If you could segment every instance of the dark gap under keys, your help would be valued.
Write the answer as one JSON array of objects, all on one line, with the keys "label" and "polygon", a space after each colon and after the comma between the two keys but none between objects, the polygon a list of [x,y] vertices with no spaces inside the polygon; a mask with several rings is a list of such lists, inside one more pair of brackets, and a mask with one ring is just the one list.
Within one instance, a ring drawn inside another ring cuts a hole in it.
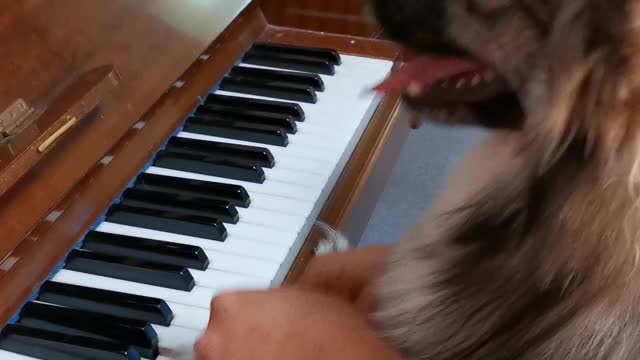
[{"label": "dark gap under keys", "polygon": [[201,105],[194,113],[194,117],[203,121],[216,122],[222,122],[239,121],[245,123],[251,123],[255,124],[279,127],[285,129],[289,134],[293,134],[297,133],[297,125],[292,116],[252,111],[219,111],[211,110]]},{"label": "dark gap under keys", "polygon": [[257,42],[251,47],[255,51],[261,51],[286,54],[308,56],[328,61],[336,65],[342,65],[342,60],[338,51],[334,49],[312,47],[308,47],[261,42]]},{"label": "dark gap under keys", "polygon": [[237,185],[175,177],[146,173],[142,173],[136,179],[134,187],[146,190],[151,190],[169,192],[179,194],[200,196],[208,199],[228,201],[238,207],[247,208],[251,202],[249,194],[244,187]]},{"label": "dark gap under keys", "polygon": [[229,72],[228,76],[234,78],[245,78],[273,85],[285,85],[289,84],[312,87],[315,91],[320,92],[324,91],[325,87],[324,83],[320,76],[316,74],[269,69],[241,66],[236,66]]},{"label": "dark gap under keys", "polygon": [[288,85],[271,85],[244,78],[240,79],[229,77],[225,77],[221,82],[219,88],[224,91],[234,92],[266,97],[315,104],[317,101],[317,95],[314,89],[308,86]]},{"label": "dark gap under keys", "polygon": [[289,115],[293,117],[295,121],[305,121],[305,112],[299,104],[295,103],[286,102],[262,99],[256,99],[243,97],[215,94],[209,94],[202,106],[205,106],[213,110],[220,109],[249,109],[257,111],[287,115]]},{"label": "dark gap under keys", "polygon": [[212,222],[218,219],[224,222],[235,224],[239,221],[239,214],[234,205],[227,201],[223,200],[214,200],[200,197],[197,195],[179,194],[154,190],[146,190],[138,188],[128,188],[123,194],[119,204],[137,207],[189,214],[207,218]]},{"label": "dark gap under keys", "polygon": [[111,206],[107,214],[106,221],[136,227],[182,235],[202,238],[219,241],[224,241],[227,236],[227,231],[222,222],[219,220],[212,221],[211,219],[199,216],[175,212],[157,210],[116,204]]},{"label": "dark gap under keys", "polygon": [[189,270],[185,267],[152,262],[121,256],[117,256],[90,251],[73,249],[65,261],[65,269],[117,279],[151,285],[188,292],[192,290],[195,285],[195,281]]},{"label": "dark gap under keys", "polygon": [[74,336],[83,336],[101,340],[114,341],[131,346],[143,357],[149,359],[154,359],[159,355],[158,340],[158,335],[148,322],[101,314],[38,302],[30,302],[25,305],[20,314],[19,324],[34,328],[62,333]]},{"label": "dark gap under keys", "polygon": [[82,248],[91,251],[118,256],[125,256],[161,263],[174,265],[203,271],[207,269],[210,263],[209,259],[203,249],[196,246],[128,236],[94,231],[90,231],[84,238],[82,242]]},{"label": "dark gap under keys", "polygon": [[221,158],[254,164],[256,164],[264,168],[273,168],[275,165],[275,159],[271,152],[267,148],[228,143],[216,141],[209,141],[178,137],[172,137],[167,144],[166,151],[183,152],[191,154],[215,156],[220,156]]},{"label": "dark gap under keys", "polygon": [[274,68],[300,71],[305,72],[314,73],[332,76],[335,75],[335,69],[334,64],[326,60],[300,55],[295,55],[258,50],[249,50],[244,56],[242,60],[245,63],[249,64]]},{"label": "dark gap under keys", "polygon": [[251,142],[282,147],[288,146],[289,142],[288,136],[286,130],[273,126],[256,124],[239,121],[221,121],[213,122],[192,117],[188,119],[183,128],[184,131],[194,133],[205,135]]},{"label": "dark gap under keys", "polygon": [[44,302],[105,314],[145,321],[164,326],[169,326],[173,320],[174,315],[166,301],[162,299],[130,294],[51,281],[46,281],[40,288],[37,299]]},{"label": "dark gap under keys", "polygon": [[262,184],[266,179],[264,171],[259,165],[249,164],[232,160],[220,159],[217,157],[164,150],[158,153],[154,162],[154,166],[171,169],[179,171],[190,172],[205,175],[225,178]]}]

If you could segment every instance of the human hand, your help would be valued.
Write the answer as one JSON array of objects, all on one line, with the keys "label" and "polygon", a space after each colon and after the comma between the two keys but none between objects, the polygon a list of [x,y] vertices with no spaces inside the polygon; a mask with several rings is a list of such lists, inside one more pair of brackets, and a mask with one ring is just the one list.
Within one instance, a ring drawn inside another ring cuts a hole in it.
[{"label": "human hand", "polygon": [[327,295],[336,296],[354,305],[365,314],[371,313],[375,306],[372,288],[373,281],[383,272],[386,260],[391,252],[390,246],[378,246],[374,247],[359,248],[348,251],[314,257],[304,273],[298,281],[293,285]]},{"label": "human hand", "polygon": [[348,304],[334,297],[330,297],[294,288],[273,289],[275,290],[221,294],[212,301],[210,321],[205,333],[197,343],[195,348],[197,360],[301,360],[349,359],[354,360],[394,360],[399,358],[381,339],[377,338],[364,319]]}]

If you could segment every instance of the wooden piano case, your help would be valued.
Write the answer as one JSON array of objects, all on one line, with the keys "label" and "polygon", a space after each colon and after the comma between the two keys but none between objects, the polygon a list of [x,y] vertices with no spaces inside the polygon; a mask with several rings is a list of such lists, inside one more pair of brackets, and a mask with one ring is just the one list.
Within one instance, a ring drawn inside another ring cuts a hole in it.
[{"label": "wooden piano case", "polygon": [[301,29],[317,32],[335,33],[370,38],[377,38],[381,32],[368,10],[367,4],[368,0],[263,0],[261,3],[265,16],[270,24],[278,26]]},{"label": "wooden piano case", "polygon": [[[249,4],[218,37],[214,37],[215,25],[206,21],[207,5],[200,1],[72,1],[27,0],[0,4],[0,43],[5,52],[0,58],[0,109],[7,108],[18,99],[51,118],[49,127],[31,127],[33,134],[15,150],[0,154],[0,326],[12,316],[130,181],[198,103],[252,44],[258,40],[337,49],[344,53],[390,59],[398,59],[398,51],[391,43],[346,35],[320,33],[269,25],[258,3]],[[398,94],[384,98],[322,211],[321,220],[357,238],[364,228],[409,129]],[[312,232],[291,269],[287,282],[294,282],[312,255],[319,234]],[[9,164],[30,151],[35,157]],[[54,97],[48,89],[58,89]]]}]

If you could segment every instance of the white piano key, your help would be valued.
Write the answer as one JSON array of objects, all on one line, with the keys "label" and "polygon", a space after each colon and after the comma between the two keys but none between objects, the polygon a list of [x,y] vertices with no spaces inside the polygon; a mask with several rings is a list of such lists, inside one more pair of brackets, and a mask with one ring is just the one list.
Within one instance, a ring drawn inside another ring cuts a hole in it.
[{"label": "white piano key", "polygon": [[[260,203],[255,204],[252,196],[252,202],[249,208],[237,208],[241,222],[262,225],[270,228],[279,229],[286,233],[292,233],[296,235],[300,230],[302,225],[306,220],[306,213],[288,214],[288,213],[268,211],[259,207]],[[278,201],[273,199],[270,201]]]},{"label": "white piano key", "polygon": [[[306,119],[303,123],[308,123],[329,130],[339,131],[352,136],[358,126],[359,122],[363,120],[362,116],[358,117],[358,115],[362,115],[361,109],[351,107],[345,102],[352,101],[357,101],[360,97],[359,95],[355,96],[351,95],[351,100],[348,96],[339,100],[344,106],[329,104],[338,99],[329,99],[323,94],[319,94],[317,104],[299,103],[305,113]],[[281,99],[272,98],[232,92],[217,90],[213,94],[247,98],[281,101]],[[372,97],[366,96],[365,101]]]},{"label": "white piano key", "polygon": [[[323,129],[339,131],[346,134],[347,141],[341,148],[341,152],[336,156],[331,154],[322,158],[333,164],[329,177],[319,196],[311,199],[314,203],[301,232],[296,240],[276,277],[275,284],[279,283],[285,277],[289,267],[295,259],[295,254],[299,251],[331,191],[348,161],[374,113],[379,103],[377,94],[369,90],[382,80],[390,71],[393,64],[388,61],[355,57],[351,56],[344,56],[342,66],[337,67],[335,76],[321,76],[325,82],[326,91],[318,93],[318,101],[314,104],[302,103],[298,104],[306,114],[304,124],[308,124],[317,129]],[[282,101],[277,99],[216,90],[216,94],[231,96]],[[287,154],[289,148],[306,150],[310,147],[296,142],[296,135],[292,135],[291,140],[291,146],[284,148],[280,148],[281,153]],[[324,136],[310,127],[311,139],[320,139]],[[272,151],[275,157],[277,162],[277,153]],[[305,130],[303,125],[300,129]]]},{"label": "white piano key", "polygon": [[[165,352],[173,352],[182,349],[183,346],[188,346],[189,342],[194,341],[194,335],[196,340],[207,326],[210,312],[204,309],[186,306],[174,303],[168,303],[174,314],[174,319],[171,326],[167,327],[154,324],[151,325],[158,334],[159,346]],[[36,358],[18,354],[0,349],[0,359],[5,360],[32,360]],[[156,360],[165,359],[170,359],[160,355]]]},{"label": "white piano key", "polygon": [[326,183],[329,174],[319,176],[319,175],[310,173],[298,172],[291,170],[281,168],[277,165],[272,169],[264,168],[265,178],[268,180],[281,182],[287,184],[294,184],[306,187],[310,189],[321,189]]},{"label": "white piano key", "polygon": [[[95,230],[110,233],[178,243],[198,246],[205,249],[261,259],[279,261],[288,253],[289,247],[280,244],[268,242],[268,240],[258,241],[239,239],[230,236],[223,242],[153,230],[106,222],[102,222]],[[277,241],[277,239],[272,239],[272,241]]]},{"label": "white piano key", "polygon": [[[333,89],[335,84],[352,84],[348,89],[339,88],[340,95],[359,94],[363,92],[372,92],[371,89],[387,76],[392,64],[388,61],[374,59],[358,56],[341,54],[342,60],[342,64],[335,67],[335,75],[318,74],[325,84],[325,91],[318,94],[324,94]],[[243,63],[237,65],[242,66],[269,69],[279,69],[279,68]],[[379,71],[374,72],[370,70],[380,67]],[[286,69],[288,71],[296,71],[298,70]]]},{"label": "white piano key", "polygon": [[[262,219],[258,219],[254,216],[248,216],[246,220],[240,217],[238,224],[225,223],[224,225],[227,230],[228,236],[224,242],[237,239],[241,241],[246,240],[252,240],[260,242],[289,245],[296,237],[301,228],[300,217],[288,216],[284,214],[273,214]],[[238,208],[238,212],[242,212],[246,209]],[[295,221],[296,222],[284,223],[284,221]],[[251,214],[254,211],[249,211],[245,213]],[[304,222],[304,218],[302,218],[302,223]]]},{"label": "white piano key", "polygon": [[[349,110],[349,105],[355,106],[354,100],[366,101],[374,97],[375,93],[371,90],[383,80],[390,71],[393,64],[387,61],[348,55],[342,55],[342,65],[335,67],[336,73],[332,76],[319,74],[325,84],[325,91],[317,93],[319,99],[315,104],[303,103],[299,104],[308,115],[321,112],[340,115],[342,111]],[[260,98],[272,100],[283,100],[251,95],[238,94],[238,96],[253,98]],[[240,66],[264,68],[272,68],[250,64],[241,63]],[[352,122],[360,122],[361,118],[346,118]],[[232,93],[224,91],[215,91],[218,93],[228,95]],[[328,118],[328,122],[334,118]]]},{"label": "white piano key", "polygon": [[348,140],[339,140],[318,136],[310,132],[301,130],[296,134],[289,137],[289,146],[298,147],[302,149],[305,149],[312,153],[318,152],[324,154],[324,156],[333,158],[342,154],[346,145],[348,144]]},{"label": "white piano key", "polygon": [[[279,150],[273,151],[270,149],[275,158],[275,169],[270,169],[264,168],[267,178],[276,178],[281,181],[289,183],[289,182],[304,185],[308,183],[321,185],[325,183],[327,178],[335,166],[335,162],[329,162],[312,158],[308,158],[291,156],[293,151],[282,152]],[[263,147],[261,143],[254,143],[232,139],[219,138],[210,136],[184,132],[179,134],[179,137],[188,138],[197,138],[203,141],[213,141],[231,144],[238,144],[243,143]],[[281,169],[285,171],[295,171],[296,176],[278,175]],[[314,152],[320,154],[326,153],[323,149],[315,149]],[[311,178],[306,182],[299,182],[305,178]]]},{"label": "white piano key", "polygon": [[210,313],[209,308],[205,309],[198,307],[189,306],[172,302],[167,302],[167,304],[172,310],[174,317],[171,323],[171,326],[176,326],[199,330],[205,329],[208,323]]},{"label": "white piano key", "polygon": [[40,359],[27,356],[7,351],[3,350],[0,350],[0,359],[5,360],[40,360]]},{"label": "white piano key", "polygon": [[194,345],[201,336],[203,331],[175,326],[166,327],[155,325],[153,325],[154,330],[157,332],[158,336],[160,352],[165,356],[171,358],[171,353],[178,353],[187,349],[193,348]]},{"label": "white piano key", "polygon": [[243,186],[248,192],[253,193],[253,192],[290,198],[311,201],[317,201],[321,191],[293,184],[287,184],[277,181],[267,180],[262,184],[258,184],[249,182],[199,174],[151,166],[146,171],[147,173],[161,175],[214,182],[219,182]]},{"label": "white piano key", "polygon": [[295,157],[302,159],[310,159],[319,162],[324,162],[331,166],[335,165],[334,157],[331,156],[315,149],[306,149],[303,144],[297,143],[295,145],[290,143],[287,147],[283,147],[272,145],[262,144],[241,140],[231,139],[181,131],[175,136],[185,138],[209,141],[213,141],[239,145],[254,146],[260,145],[259,146],[270,150],[276,159],[281,155],[284,154],[288,156]]},{"label": "white piano key", "polygon": [[281,262],[271,261],[246,256],[248,255],[239,255],[229,254],[217,251],[203,249],[203,250],[209,259],[209,264],[208,269],[245,275],[272,280],[279,268]]},{"label": "white piano key", "polygon": [[294,170],[299,172],[315,174],[322,176],[325,176],[331,172],[334,164],[328,162],[315,160],[316,159],[307,159],[291,156],[287,153],[282,153],[277,155],[276,160],[276,166],[283,169]]},{"label": "white piano key", "polygon": [[211,300],[220,290],[196,286],[189,292],[182,291],[128,281],[111,278],[62,269],[54,276],[52,280],[63,283],[126,293],[163,299],[170,302],[203,308],[208,310]]},{"label": "white piano key", "polygon": [[[311,122],[303,121],[305,122],[298,122],[297,127],[299,132],[312,134],[312,136],[316,138],[320,138],[324,139],[329,142],[331,141],[335,141],[347,143],[351,137],[349,131],[347,131],[350,127],[339,127],[327,125]],[[292,136],[296,136],[296,134]]]},{"label": "white piano key", "polygon": [[196,286],[206,287],[224,291],[229,290],[256,290],[269,288],[271,280],[248,275],[225,272],[213,269],[208,269],[204,271],[199,270],[189,269],[196,283]]},{"label": "white piano key", "polygon": [[267,226],[246,222],[241,219],[237,224],[224,224],[230,237],[239,238],[249,240],[253,240],[258,242],[267,240],[270,243],[279,244],[289,246],[296,237],[299,231],[299,226],[297,223],[293,223],[289,229],[281,229],[271,226]]},{"label": "white piano key", "polygon": [[210,261],[208,268],[234,273],[250,275],[260,277],[267,279],[273,279],[280,267],[280,262],[276,262],[244,256],[223,253],[204,249],[204,251]]},{"label": "white piano key", "polygon": [[308,217],[312,210],[314,205],[314,202],[277,196],[259,193],[250,193],[251,202],[250,208],[263,210],[267,210],[273,213],[277,213],[290,214]]}]

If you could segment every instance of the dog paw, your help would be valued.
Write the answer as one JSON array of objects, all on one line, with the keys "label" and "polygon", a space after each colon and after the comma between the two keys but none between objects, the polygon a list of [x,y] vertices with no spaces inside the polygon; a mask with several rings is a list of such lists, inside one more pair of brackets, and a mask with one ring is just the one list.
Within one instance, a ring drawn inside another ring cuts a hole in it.
[{"label": "dog paw", "polygon": [[335,252],[340,252],[348,250],[350,246],[349,240],[341,233],[335,230],[328,225],[319,221],[317,224],[316,224],[324,234],[324,238],[320,240],[314,252],[317,255],[321,255],[330,253]]}]

